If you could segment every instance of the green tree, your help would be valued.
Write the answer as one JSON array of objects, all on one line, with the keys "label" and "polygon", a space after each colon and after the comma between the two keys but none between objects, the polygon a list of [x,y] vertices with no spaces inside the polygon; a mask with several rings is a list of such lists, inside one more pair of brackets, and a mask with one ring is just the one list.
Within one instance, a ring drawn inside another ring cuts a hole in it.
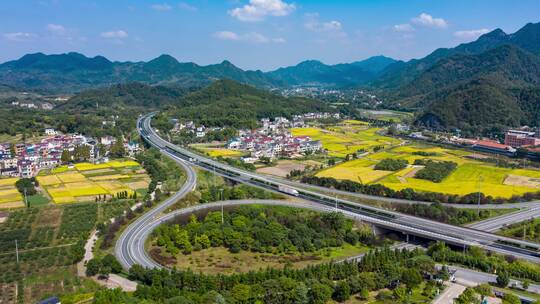
[{"label": "green tree", "polygon": [[233,301],[233,303],[238,303],[242,304],[245,303],[249,303],[250,297],[250,286],[243,284],[236,284],[232,289],[231,293]]},{"label": "green tree", "polygon": [[88,261],[86,267],[86,276],[93,276],[98,274],[101,266],[101,264],[99,260],[94,258]]},{"label": "green tree", "polygon": [[341,281],[336,284],[334,292],[333,297],[336,301],[343,302],[349,299],[351,293],[349,284],[345,281]]},{"label": "green tree", "polygon": [[404,271],[401,278],[402,281],[407,287],[410,290],[416,287],[421,283],[422,283],[422,276],[418,270],[413,268],[409,268]]},{"label": "green tree", "polygon": [[325,304],[331,298],[333,290],[330,286],[317,282],[316,282],[311,285],[311,288],[308,293],[309,301],[310,303],[317,304]]},{"label": "green tree", "polygon": [[507,287],[510,281],[510,279],[509,274],[505,271],[500,271],[496,279],[497,285],[502,288]]},{"label": "green tree", "polygon": [[65,164],[66,163],[70,162],[71,160],[71,156],[69,151],[64,149],[62,152],[61,157],[61,162]]},{"label": "green tree", "polygon": [[517,295],[509,293],[506,293],[503,297],[503,303],[506,304],[521,304],[521,300],[520,299]]},{"label": "green tree", "polygon": [[292,295],[291,299],[293,303],[298,304],[305,304],[309,303],[309,299],[308,294],[309,291],[306,285],[302,282],[298,282],[292,293]]}]

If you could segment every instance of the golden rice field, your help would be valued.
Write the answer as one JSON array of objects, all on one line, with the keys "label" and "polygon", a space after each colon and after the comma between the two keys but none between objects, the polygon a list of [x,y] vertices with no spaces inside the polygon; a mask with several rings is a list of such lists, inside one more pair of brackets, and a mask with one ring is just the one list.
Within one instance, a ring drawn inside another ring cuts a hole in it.
[{"label": "golden rice field", "polygon": [[20,207],[24,206],[22,200],[22,196],[19,192],[15,186],[15,182],[19,179],[17,178],[5,178],[0,180],[0,208],[7,208]]},{"label": "golden rice field", "polygon": [[394,138],[377,134],[382,129],[370,127],[364,122],[353,120],[345,120],[342,124],[324,129],[311,127],[305,128],[292,128],[291,132],[293,136],[308,136],[313,140],[320,140],[323,146],[328,152],[329,156],[344,157],[348,154],[352,154],[362,149],[370,152],[375,146],[389,146],[398,144],[400,141]]},{"label": "golden rice field", "polygon": [[[438,192],[450,194],[465,195],[479,190],[487,195],[507,198],[513,195],[520,195],[527,192],[540,191],[540,170],[500,168],[494,165],[467,158],[472,152],[462,150],[420,145],[407,145],[398,147],[381,152],[368,155],[360,159],[342,163],[336,166],[320,171],[317,176],[351,180],[364,183],[379,183],[396,190],[411,188],[416,190]],[[397,172],[374,170],[374,165],[384,158],[405,159],[411,164],[417,159],[428,158],[436,160],[452,161],[458,164],[457,169],[440,183],[414,178],[414,172],[420,168],[409,167]],[[426,156],[413,155],[414,151],[436,152],[436,156]]]},{"label": "golden rice field", "polygon": [[102,164],[80,163],[71,168],[63,166],[54,169],[37,177],[39,183],[55,203],[69,203],[94,200],[97,195],[106,195],[113,196],[120,192],[126,191],[130,194],[138,190],[146,189],[150,181],[148,176],[137,162],[129,160],[127,161],[112,161]]}]

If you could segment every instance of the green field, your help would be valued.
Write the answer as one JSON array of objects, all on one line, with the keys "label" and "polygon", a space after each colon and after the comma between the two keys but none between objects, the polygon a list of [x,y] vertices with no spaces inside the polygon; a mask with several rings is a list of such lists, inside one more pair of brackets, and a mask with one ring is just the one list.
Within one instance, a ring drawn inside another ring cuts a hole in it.
[{"label": "green field", "polygon": [[383,129],[370,127],[365,122],[350,120],[346,120],[341,124],[323,129],[314,127],[302,128],[292,128],[291,132],[293,136],[308,136],[313,140],[320,140],[323,146],[328,152],[329,156],[344,157],[348,154],[356,153],[359,150],[371,151],[374,147],[381,146],[387,147],[393,145],[400,144],[399,140],[394,138],[376,134]]},{"label": "green field", "polygon": [[403,112],[388,110],[360,110],[361,115],[368,118],[373,119],[385,121],[401,122],[405,120],[409,120],[413,117],[413,113],[407,112]]},{"label": "green field", "polygon": [[[332,177],[338,179],[347,179],[364,183],[379,183],[396,190],[410,188],[421,191],[439,192],[450,194],[464,195],[479,191],[491,196],[507,198],[512,196],[540,190],[540,184],[538,180],[540,176],[539,170],[501,168],[491,164],[464,157],[473,153],[463,150],[443,148],[425,145],[414,144],[405,146],[396,147],[382,152],[371,154],[359,159],[346,162],[319,172],[316,176],[325,177]],[[437,183],[426,180],[414,178],[414,173],[419,169],[411,166],[396,172],[374,170],[373,166],[385,158],[404,159],[411,164],[417,159],[423,159],[427,158],[444,161],[451,161],[458,164],[458,168],[441,182]],[[413,155],[414,151],[434,152],[437,156],[427,156]]]},{"label": "green field", "polygon": [[227,248],[221,247],[214,247],[199,251],[195,251],[191,254],[187,256],[181,256],[175,260],[177,262],[168,266],[175,266],[180,269],[191,269],[196,272],[211,274],[219,273],[226,274],[240,273],[264,269],[268,267],[275,268],[283,268],[286,264],[290,264],[294,268],[302,268],[310,265],[339,260],[352,256],[367,252],[370,248],[359,244],[355,246],[349,244],[345,244],[341,247],[321,250],[313,253],[299,254],[282,254],[260,253],[248,251],[242,251],[238,253],[231,253]]},{"label": "green field", "polygon": [[94,201],[95,197],[104,195],[113,196],[120,192],[126,191],[130,194],[136,191],[147,188],[150,181],[148,176],[137,162],[129,160],[127,161],[112,161],[102,164],[78,163],[72,169],[65,166],[61,166],[48,172],[41,172],[37,179],[40,185],[55,203],[68,203],[88,201]]}]

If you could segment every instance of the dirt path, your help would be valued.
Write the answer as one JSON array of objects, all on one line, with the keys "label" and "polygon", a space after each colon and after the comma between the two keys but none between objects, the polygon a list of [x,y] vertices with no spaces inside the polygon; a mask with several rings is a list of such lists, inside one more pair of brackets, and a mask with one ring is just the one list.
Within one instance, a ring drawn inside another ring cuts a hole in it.
[{"label": "dirt path", "polygon": [[[108,280],[99,280],[97,276],[91,277],[94,281],[103,286],[109,288],[120,288],[124,291],[128,292],[132,292],[136,290],[137,283],[122,277],[116,274],[110,273]],[[86,263],[93,258],[94,258],[93,249],[98,239],[97,230],[93,230],[91,234],[84,247],[85,251],[84,257],[77,265],[77,272],[79,277],[86,277]],[[133,210],[142,205],[142,203],[137,203],[130,208]],[[114,222],[114,217],[109,220]]]}]

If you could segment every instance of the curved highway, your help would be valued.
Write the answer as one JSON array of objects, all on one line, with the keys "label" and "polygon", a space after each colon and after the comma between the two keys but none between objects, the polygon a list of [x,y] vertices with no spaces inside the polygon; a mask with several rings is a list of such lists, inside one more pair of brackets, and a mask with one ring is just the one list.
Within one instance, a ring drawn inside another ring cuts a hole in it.
[{"label": "curved highway", "polygon": [[213,171],[220,175],[251,185],[265,188],[275,192],[279,186],[285,186],[298,191],[301,198],[317,203],[336,207],[343,211],[353,212],[359,216],[365,221],[381,227],[434,240],[439,240],[462,246],[479,246],[491,251],[514,256],[536,262],[540,262],[540,257],[537,252],[540,248],[540,244],[499,236],[482,231],[440,223],[425,219],[393,212],[380,208],[352,202],[290,185],[284,181],[235,168],[202,156],[180,147],[174,145],[162,139],[150,125],[151,118],[155,113],[150,113],[139,120],[138,131],[145,140],[163,151],[182,159],[205,170]]},{"label": "curved highway", "polygon": [[135,264],[140,264],[149,267],[148,265],[143,264],[145,252],[135,252],[140,246],[144,246],[144,242],[141,238],[141,233],[145,233],[148,224],[165,210],[194,189],[196,185],[196,174],[192,167],[188,165],[185,161],[167,152],[162,150],[163,153],[177,162],[182,167],[186,174],[186,180],[181,189],[169,198],[144,214],[126,228],[117,241],[115,247],[115,255],[124,268],[128,269]]}]

